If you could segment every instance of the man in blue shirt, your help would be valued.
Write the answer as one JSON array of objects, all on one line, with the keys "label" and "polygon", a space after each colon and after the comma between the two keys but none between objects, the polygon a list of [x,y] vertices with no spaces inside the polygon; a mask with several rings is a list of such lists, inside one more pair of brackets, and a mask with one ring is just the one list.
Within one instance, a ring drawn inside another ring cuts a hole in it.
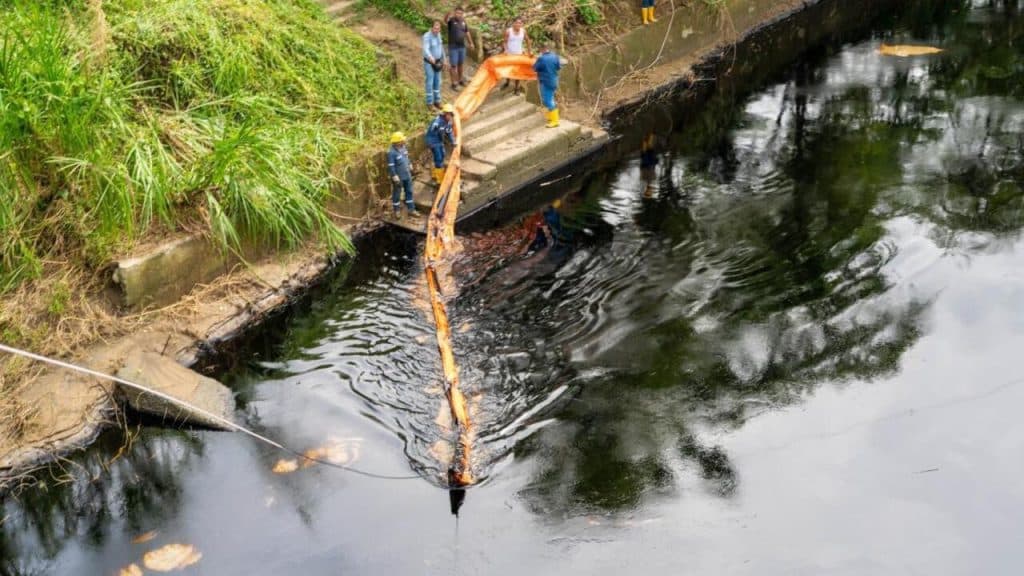
[{"label": "man in blue shirt", "polygon": [[533,70],[537,72],[542,102],[548,110],[546,126],[550,128],[559,126],[559,111],[554,97],[558,87],[559,72],[561,67],[560,58],[545,45],[541,45],[541,54],[533,64]]},{"label": "man in blue shirt", "polygon": [[425,33],[422,38],[422,53],[424,61],[426,101],[427,107],[441,108],[441,81],[445,65],[443,43],[441,35],[441,21],[434,21],[431,30]]},{"label": "man in blue shirt", "polygon": [[454,145],[453,122],[454,107],[446,103],[437,117],[433,119],[426,131],[426,142],[433,155],[433,167],[432,177],[439,186],[444,176],[445,140]]},{"label": "man in blue shirt", "polygon": [[394,132],[391,136],[391,145],[387,151],[388,172],[392,182],[392,202],[393,214],[397,219],[400,215],[400,205],[401,193],[403,189],[407,210],[410,216],[418,216],[419,214],[414,205],[411,166],[404,134],[400,132]]}]

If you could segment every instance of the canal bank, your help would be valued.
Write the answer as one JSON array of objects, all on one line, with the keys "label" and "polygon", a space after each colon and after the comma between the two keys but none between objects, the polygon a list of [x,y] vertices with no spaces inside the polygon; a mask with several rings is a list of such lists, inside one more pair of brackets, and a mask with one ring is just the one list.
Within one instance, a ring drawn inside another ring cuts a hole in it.
[{"label": "canal bank", "polygon": [[[245,286],[227,297],[217,293],[217,287],[191,296],[201,302],[187,322],[174,318],[149,323],[130,336],[109,343],[87,355],[90,367],[107,372],[116,372],[129,348],[139,348],[171,356],[184,365],[202,366],[201,356],[218,356],[217,349],[227,349],[240,335],[258,331],[262,319],[281,313],[311,285],[329,276],[338,260],[308,253],[290,256],[285,262],[274,256],[257,263],[244,282]],[[884,9],[884,2],[869,0],[854,4],[823,0],[803,3],[780,15],[777,6],[765,7],[765,20],[716,50],[717,37],[707,36],[701,55],[693,57],[704,65],[704,73],[716,69],[720,75],[697,82],[673,82],[670,89],[674,95],[708,95],[707,86],[719,86],[740,94],[746,76],[755,79],[772,66],[782,66],[783,60],[766,57],[770,52],[758,44],[775,35],[782,39],[775,48],[794,55],[813,44],[807,34],[819,40],[827,33],[841,34],[848,20],[852,31],[863,27],[867,15]],[[115,412],[109,389],[64,375],[54,375],[32,387],[36,400],[51,404],[43,413],[53,415],[27,430],[20,444],[0,458],[0,474],[16,476],[26,468],[80,447],[111,422]],[[506,187],[502,193],[477,207],[466,224],[470,228],[501,222],[536,201],[545,201],[566,193],[567,186],[582,185],[588,172],[633,151],[637,135],[603,151],[582,170],[570,162],[557,163],[546,173]],[[192,287],[172,281],[191,276],[197,284],[211,281],[208,277],[192,277],[193,270],[227,270],[233,263],[221,253],[200,250],[188,258],[176,258],[161,247],[155,253],[158,257],[137,259],[133,265],[150,270],[164,280],[148,283],[162,289],[176,285],[174,294],[161,294],[160,304],[169,307]],[[380,200],[380,191],[387,189],[382,173],[368,170],[361,176],[357,169],[345,182],[356,195],[341,195],[351,210],[366,210]],[[729,52],[739,52],[749,46],[748,63],[761,62],[758,57],[770,58],[759,65],[727,66]],[[625,118],[626,109],[642,109],[645,104],[638,101],[616,111],[612,118]],[[371,228],[351,227],[356,236],[370,232]],[[668,34],[682,33],[685,29],[665,25]],[[811,11],[809,20],[793,21],[805,10]],[[204,258],[210,255],[219,263],[206,267]],[[120,273],[122,290],[126,288],[127,273]],[[137,298],[140,303],[153,302],[142,295]],[[816,19],[822,19],[818,27],[808,26]],[[177,269],[168,263],[178,259]]]}]

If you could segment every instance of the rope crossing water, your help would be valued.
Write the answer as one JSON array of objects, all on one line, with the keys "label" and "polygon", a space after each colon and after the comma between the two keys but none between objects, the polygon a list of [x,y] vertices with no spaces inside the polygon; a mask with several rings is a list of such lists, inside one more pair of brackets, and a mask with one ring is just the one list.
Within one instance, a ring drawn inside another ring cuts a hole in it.
[{"label": "rope crossing water", "polygon": [[32,360],[114,382],[161,399],[172,404],[179,406],[217,422],[234,431],[241,432],[265,444],[308,461],[375,479],[397,480],[420,479],[421,475],[389,475],[366,471],[350,466],[311,456],[278,442],[216,414],[160,391],[108,374],[6,345],[0,342],[0,351],[27,358]]}]

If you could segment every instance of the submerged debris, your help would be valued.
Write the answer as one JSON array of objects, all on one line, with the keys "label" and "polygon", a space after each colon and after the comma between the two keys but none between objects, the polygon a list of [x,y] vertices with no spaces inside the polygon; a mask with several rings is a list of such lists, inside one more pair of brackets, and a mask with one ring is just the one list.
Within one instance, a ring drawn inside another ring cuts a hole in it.
[{"label": "submerged debris", "polygon": [[128,566],[122,569],[118,572],[118,576],[142,576],[143,572],[137,564],[133,563]]},{"label": "submerged debris", "polygon": [[200,562],[202,554],[191,545],[180,544],[174,543],[146,553],[143,557],[143,564],[147,569],[162,572],[168,572],[182,569]]},{"label": "submerged debris", "polygon": [[890,45],[882,43],[878,50],[879,54],[892,56],[905,57],[935,54],[943,51],[941,48],[918,45]]},{"label": "submerged debris", "polygon": [[140,544],[148,542],[156,538],[159,533],[157,530],[152,530],[134,537],[131,541],[132,544]]}]

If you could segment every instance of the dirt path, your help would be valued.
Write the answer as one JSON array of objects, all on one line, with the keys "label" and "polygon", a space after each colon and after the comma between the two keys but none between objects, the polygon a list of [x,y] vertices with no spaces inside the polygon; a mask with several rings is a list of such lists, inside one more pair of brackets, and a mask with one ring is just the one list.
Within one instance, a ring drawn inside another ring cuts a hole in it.
[{"label": "dirt path", "polygon": [[[404,23],[388,16],[375,13],[371,15],[363,15],[347,22],[351,29],[394,57],[397,65],[399,79],[418,88],[423,94],[425,81],[422,54],[422,32],[417,32]],[[446,70],[442,85],[442,101],[453,102],[457,94],[450,89],[450,78]],[[475,70],[475,63],[469,62],[467,79]],[[424,106],[424,113],[434,114]]]}]

